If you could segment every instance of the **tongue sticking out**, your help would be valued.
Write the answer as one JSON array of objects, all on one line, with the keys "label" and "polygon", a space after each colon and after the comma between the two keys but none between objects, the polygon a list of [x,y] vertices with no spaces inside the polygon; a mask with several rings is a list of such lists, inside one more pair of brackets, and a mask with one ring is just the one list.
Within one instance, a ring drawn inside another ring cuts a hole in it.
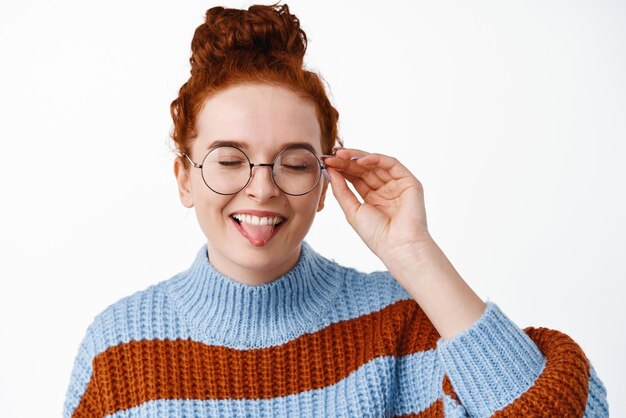
[{"label": "tongue sticking out", "polygon": [[261,247],[265,245],[270,239],[273,235],[276,228],[276,225],[254,225],[243,222],[240,223],[241,227],[244,233],[244,235],[253,245],[257,247]]}]

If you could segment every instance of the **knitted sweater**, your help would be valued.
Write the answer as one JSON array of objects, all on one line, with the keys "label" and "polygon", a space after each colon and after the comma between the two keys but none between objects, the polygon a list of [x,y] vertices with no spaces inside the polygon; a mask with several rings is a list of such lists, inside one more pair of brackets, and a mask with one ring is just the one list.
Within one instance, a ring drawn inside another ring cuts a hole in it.
[{"label": "knitted sweater", "polygon": [[222,275],[210,265],[205,245],[190,268],[170,279],[116,302],[95,318],[79,349],[65,403],[65,417],[222,417],[226,416],[355,417],[403,416],[408,417],[567,416],[608,417],[605,388],[578,345],[564,334],[543,328],[518,329],[492,301],[475,324],[451,340],[442,339],[419,306],[388,272],[362,273],[320,256],[304,242],[299,260],[291,271],[271,283],[258,286],[242,285]]}]

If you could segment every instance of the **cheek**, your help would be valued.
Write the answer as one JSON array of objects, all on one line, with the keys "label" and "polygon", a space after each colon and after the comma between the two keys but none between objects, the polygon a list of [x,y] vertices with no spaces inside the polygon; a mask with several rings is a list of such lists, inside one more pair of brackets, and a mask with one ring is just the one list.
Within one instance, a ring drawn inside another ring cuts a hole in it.
[{"label": "cheek", "polygon": [[214,193],[200,180],[200,184],[195,184],[193,192],[197,218],[200,223],[206,223],[214,221],[224,217],[223,211],[227,204],[232,200],[232,196],[225,196]]},{"label": "cheek", "polygon": [[303,218],[312,219],[316,214],[321,193],[320,188],[318,190],[307,195],[298,201],[293,201],[292,206],[298,215],[299,214]]}]

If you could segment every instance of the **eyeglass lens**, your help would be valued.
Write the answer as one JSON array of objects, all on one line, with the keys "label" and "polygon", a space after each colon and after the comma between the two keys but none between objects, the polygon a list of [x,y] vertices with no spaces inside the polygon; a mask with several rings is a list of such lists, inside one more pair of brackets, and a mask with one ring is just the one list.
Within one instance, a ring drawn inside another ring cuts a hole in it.
[{"label": "eyeglass lens", "polygon": [[[202,164],[202,175],[205,182],[210,189],[221,194],[235,194],[247,186],[252,174],[249,159],[243,151],[234,147],[224,146],[215,148],[208,153]],[[306,149],[296,148],[283,151],[275,159],[272,170],[273,179],[278,188],[289,195],[302,195],[311,191],[319,182],[321,171],[319,160],[313,153]],[[257,170],[263,168],[258,166]]]}]

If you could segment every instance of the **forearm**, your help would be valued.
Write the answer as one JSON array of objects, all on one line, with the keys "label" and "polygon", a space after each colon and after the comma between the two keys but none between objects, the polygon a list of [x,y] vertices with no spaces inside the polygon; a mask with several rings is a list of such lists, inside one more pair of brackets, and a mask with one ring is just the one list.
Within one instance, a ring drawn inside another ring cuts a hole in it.
[{"label": "forearm", "polygon": [[462,278],[437,244],[433,240],[417,249],[408,249],[404,251],[398,251],[393,259],[385,263],[390,272],[403,286],[416,301],[426,314],[441,336],[446,339],[451,339],[476,322],[482,315],[486,306],[482,299],[476,294]]}]

